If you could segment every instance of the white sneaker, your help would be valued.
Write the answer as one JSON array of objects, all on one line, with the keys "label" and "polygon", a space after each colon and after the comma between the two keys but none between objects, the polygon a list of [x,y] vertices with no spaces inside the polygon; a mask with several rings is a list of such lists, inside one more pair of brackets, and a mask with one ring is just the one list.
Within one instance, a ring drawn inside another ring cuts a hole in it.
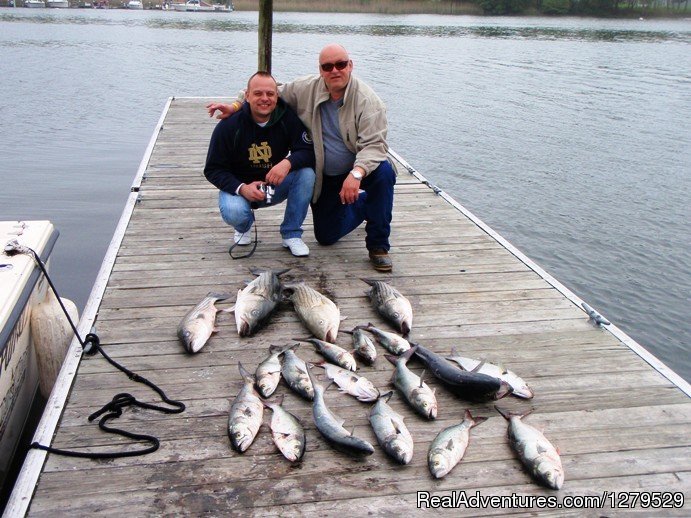
[{"label": "white sneaker", "polygon": [[234,233],[234,243],[235,243],[241,246],[249,245],[252,241],[252,235],[251,237],[252,228],[253,224],[247,231],[243,233],[236,230]]},{"label": "white sneaker", "polygon": [[301,238],[292,238],[288,239],[282,239],[282,247],[289,248],[292,254],[297,257],[303,257],[309,255],[309,247],[305,244]]}]

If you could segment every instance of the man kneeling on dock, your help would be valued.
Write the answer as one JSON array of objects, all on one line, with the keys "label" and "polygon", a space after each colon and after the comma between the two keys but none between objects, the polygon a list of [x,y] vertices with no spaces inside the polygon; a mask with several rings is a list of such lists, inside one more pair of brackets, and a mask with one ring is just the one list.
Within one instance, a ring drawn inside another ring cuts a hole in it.
[{"label": "man kneeling on dock", "polygon": [[268,72],[257,72],[248,80],[246,100],[238,115],[220,121],[213,132],[209,147],[204,173],[207,179],[219,189],[219,207],[223,220],[235,229],[234,246],[251,244],[251,230],[254,223],[254,213],[252,209],[280,203],[287,199],[287,203],[280,229],[283,247],[288,248],[294,256],[309,256],[309,249],[302,239],[302,226],[312,197],[315,181],[313,145],[306,128],[292,109],[279,99],[276,81]]}]

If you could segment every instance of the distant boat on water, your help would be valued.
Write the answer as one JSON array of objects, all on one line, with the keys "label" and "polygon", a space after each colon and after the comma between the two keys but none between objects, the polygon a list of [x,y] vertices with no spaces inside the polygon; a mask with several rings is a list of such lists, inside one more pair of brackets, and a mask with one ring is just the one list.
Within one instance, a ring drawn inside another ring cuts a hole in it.
[{"label": "distant boat on water", "polygon": [[25,0],[25,7],[30,8],[45,8],[46,6],[44,0]]},{"label": "distant boat on water", "polygon": [[143,9],[143,5],[142,0],[130,0],[127,4],[127,8],[130,9],[139,10]]},{"label": "distant boat on water", "polygon": [[69,8],[69,1],[67,0],[47,0],[46,3],[47,3],[47,7],[52,8]]},{"label": "distant boat on water", "polygon": [[172,4],[172,8],[176,11],[189,12],[230,12],[234,10],[231,2],[230,5],[218,4],[211,4],[202,0],[188,0],[184,3]]}]

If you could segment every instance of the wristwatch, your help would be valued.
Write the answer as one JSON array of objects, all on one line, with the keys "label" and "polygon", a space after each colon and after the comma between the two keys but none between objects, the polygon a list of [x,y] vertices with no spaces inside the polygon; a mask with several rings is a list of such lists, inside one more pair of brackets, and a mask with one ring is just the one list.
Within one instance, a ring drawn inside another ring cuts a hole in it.
[{"label": "wristwatch", "polygon": [[358,171],[359,170],[354,169],[350,171],[350,173],[356,180],[361,181],[363,177],[363,174]]}]

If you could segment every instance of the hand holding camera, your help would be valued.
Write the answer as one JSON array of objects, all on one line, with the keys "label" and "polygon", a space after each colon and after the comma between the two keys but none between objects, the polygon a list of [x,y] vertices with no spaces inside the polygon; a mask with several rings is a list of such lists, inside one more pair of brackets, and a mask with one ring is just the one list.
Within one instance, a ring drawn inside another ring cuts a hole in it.
[{"label": "hand holding camera", "polygon": [[258,189],[265,194],[265,202],[267,205],[271,205],[275,191],[275,187],[269,184],[265,183],[260,183],[262,184],[258,184]]}]

